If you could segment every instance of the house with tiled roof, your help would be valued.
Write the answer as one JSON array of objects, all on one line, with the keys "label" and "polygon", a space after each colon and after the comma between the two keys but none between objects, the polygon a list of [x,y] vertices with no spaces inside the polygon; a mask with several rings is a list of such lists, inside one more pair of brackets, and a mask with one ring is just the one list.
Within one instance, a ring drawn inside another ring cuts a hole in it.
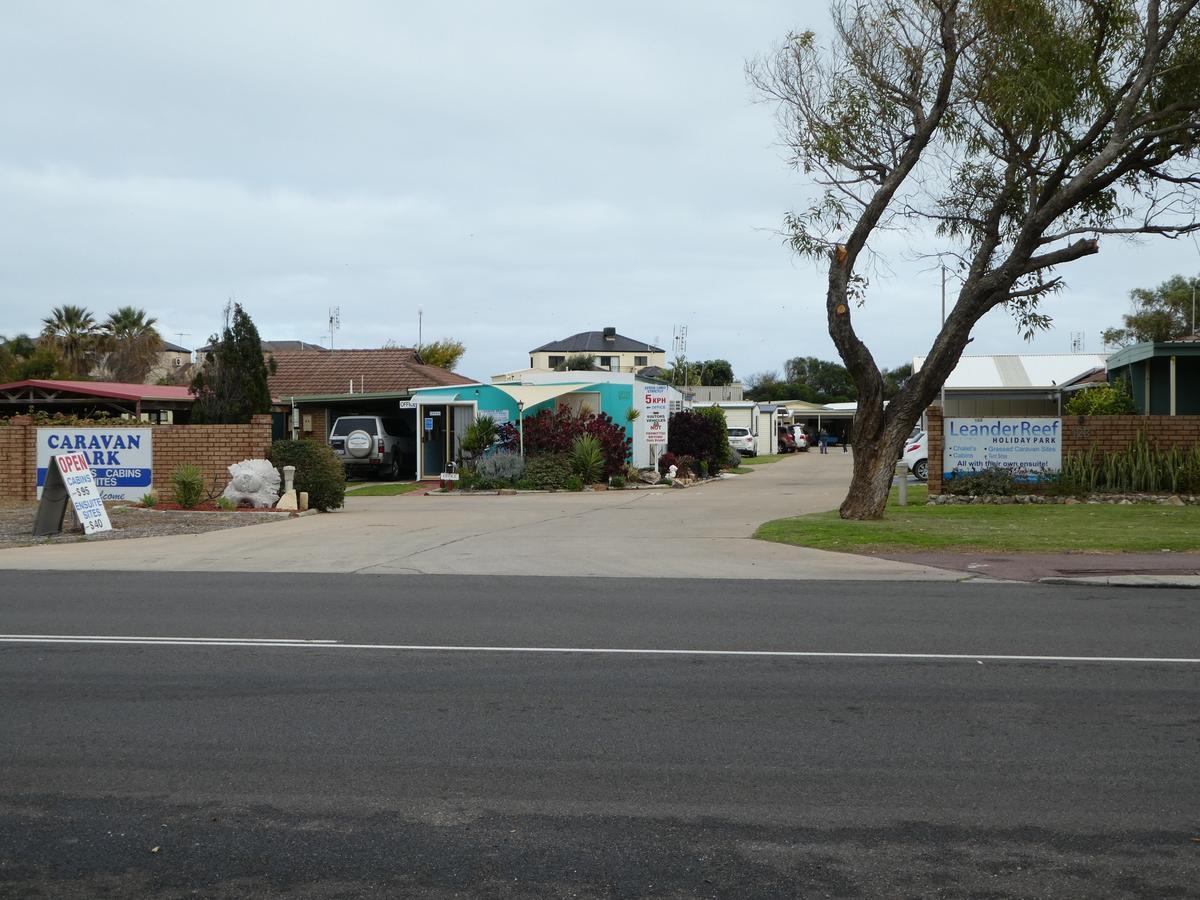
[{"label": "house with tiled roof", "polygon": [[617,333],[615,327],[607,327],[600,331],[582,332],[560,340],[549,342],[530,351],[530,369],[549,370],[561,369],[569,356],[586,355],[591,357],[595,369],[617,372],[636,372],[651,366],[666,367],[666,351],[647,342],[631,338]]},{"label": "house with tiled roof", "polygon": [[277,350],[270,354],[275,362],[275,372],[268,377],[268,386],[281,420],[275,431],[325,441],[335,421],[346,416],[378,416],[397,420],[400,427],[416,436],[417,428],[415,406],[410,402],[414,391],[423,388],[449,387],[474,383],[469,378],[441,368],[420,363],[413,348],[385,348],[381,349],[339,349],[316,352],[309,349]]}]

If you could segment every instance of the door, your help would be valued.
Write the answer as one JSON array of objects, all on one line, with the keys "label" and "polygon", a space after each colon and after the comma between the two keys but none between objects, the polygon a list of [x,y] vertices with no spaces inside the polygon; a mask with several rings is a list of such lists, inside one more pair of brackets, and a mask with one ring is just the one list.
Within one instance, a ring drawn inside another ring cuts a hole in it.
[{"label": "door", "polygon": [[422,432],[421,437],[422,473],[423,477],[437,477],[444,471],[446,460],[447,432],[447,407],[420,407]]}]

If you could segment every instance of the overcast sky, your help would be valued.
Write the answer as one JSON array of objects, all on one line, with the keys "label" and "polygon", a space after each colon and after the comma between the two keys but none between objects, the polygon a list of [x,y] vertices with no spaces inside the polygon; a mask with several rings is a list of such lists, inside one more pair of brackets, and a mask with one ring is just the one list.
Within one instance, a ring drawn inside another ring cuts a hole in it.
[{"label": "overcast sky", "polygon": [[[342,308],[337,348],[416,343],[418,309],[424,309],[424,338],[457,337],[469,348],[459,370],[478,379],[527,365],[530,347],[605,325],[670,350],[674,328],[687,324],[689,358],[727,357],[742,378],[800,354],[837,358],[825,330],[821,273],[789,255],[776,234],[784,212],[805,202],[806,183],[783,164],[770,108],[756,103],[743,75],[744,62],[796,29],[825,27],[823,5],[801,2],[476,2],[100,3],[52,1],[7,4],[0,36],[0,333],[35,332],[52,305],[85,304],[100,316],[129,303],[156,315],[165,338],[195,348],[217,329],[227,297],[249,310],[264,339],[328,340],[328,307]],[[1099,256],[1064,269],[1070,288],[1046,305],[1057,327],[1028,345],[1001,311],[983,321],[970,352],[1069,352],[1073,332],[1083,332],[1086,351],[1100,351],[1099,333],[1128,309],[1128,290],[1200,269],[1192,241],[1125,244],[1109,238]],[[882,365],[894,366],[926,353],[939,319],[938,273],[902,257],[902,241],[889,241],[889,273],[874,275],[867,307],[855,322]]]}]

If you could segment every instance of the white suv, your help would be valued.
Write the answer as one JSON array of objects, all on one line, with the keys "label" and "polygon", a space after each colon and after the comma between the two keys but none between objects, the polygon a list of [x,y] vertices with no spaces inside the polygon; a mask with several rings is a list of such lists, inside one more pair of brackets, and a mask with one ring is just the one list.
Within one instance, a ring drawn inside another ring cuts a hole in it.
[{"label": "white suv", "polygon": [[756,442],[755,437],[747,427],[731,427],[727,429],[729,447],[737,450],[741,456],[756,456]]},{"label": "white suv", "polygon": [[927,462],[928,451],[927,446],[927,433],[921,430],[914,437],[910,437],[905,445],[903,460],[913,475],[920,481],[926,481],[928,469]]},{"label": "white suv", "polygon": [[341,459],[348,474],[359,473],[384,477],[394,481],[415,476],[415,435],[402,419],[373,416],[349,416],[336,419],[329,438],[329,443],[335,454]]}]

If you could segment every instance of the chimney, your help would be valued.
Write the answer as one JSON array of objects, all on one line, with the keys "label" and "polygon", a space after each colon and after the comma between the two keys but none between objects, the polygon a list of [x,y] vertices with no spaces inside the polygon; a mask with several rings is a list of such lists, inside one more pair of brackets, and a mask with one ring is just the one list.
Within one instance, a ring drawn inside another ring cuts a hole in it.
[{"label": "chimney", "polygon": [[606,343],[615,343],[616,330],[615,327],[605,327],[603,330],[603,338]]}]

